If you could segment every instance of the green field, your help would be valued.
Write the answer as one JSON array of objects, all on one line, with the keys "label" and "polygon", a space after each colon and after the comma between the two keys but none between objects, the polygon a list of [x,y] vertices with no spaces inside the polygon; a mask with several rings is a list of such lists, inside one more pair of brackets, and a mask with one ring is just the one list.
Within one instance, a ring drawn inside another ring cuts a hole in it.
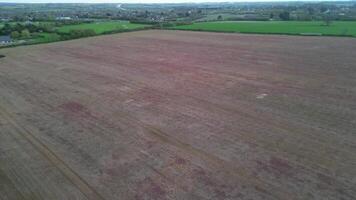
[{"label": "green field", "polygon": [[190,25],[185,25],[174,27],[174,29],[187,30],[213,31],[224,32],[256,33],[273,34],[307,34],[316,35],[320,34],[323,35],[352,36],[356,36],[356,22],[350,22],[340,21],[334,22],[329,26],[325,26],[323,22],[317,21],[310,22],[290,21],[234,21],[236,22],[228,21],[222,22],[207,22],[197,23]]},{"label": "green field", "polygon": [[107,32],[119,30],[129,30],[143,28],[149,25],[137,24],[133,24],[128,22],[122,21],[115,21],[113,22],[101,22],[87,23],[75,25],[69,25],[63,26],[58,28],[58,31],[64,33],[69,33],[71,29],[72,30],[89,29],[90,29],[94,30],[96,34],[101,34],[105,32]]},{"label": "green field", "polygon": [[30,43],[46,43],[58,41],[60,40],[60,35],[59,35],[56,33],[38,33],[38,35],[37,33],[33,39],[28,42]]},{"label": "green field", "polygon": [[[89,23],[85,23],[74,25],[66,25],[55,27],[56,32],[50,33],[43,32],[39,32],[31,33],[31,37],[24,39],[20,38],[16,40],[20,43],[11,46],[25,45],[28,44],[34,44],[47,43],[70,39],[77,39],[73,37],[73,38],[64,33],[70,33],[71,30],[83,30],[90,29],[94,31],[96,35],[108,33],[124,32],[125,31],[136,30],[150,26],[150,25],[130,23],[126,21],[99,21],[97,22]],[[5,23],[0,23],[0,27],[1,29]],[[9,22],[13,24],[18,23],[18,22]],[[38,24],[39,22],[32,22]],[[51,23],[53,22],[44,22],[46,23]],[[63,35],[66,36],[68,37],[63,37]],[[83,37],[82,35],[78,38]]]}]

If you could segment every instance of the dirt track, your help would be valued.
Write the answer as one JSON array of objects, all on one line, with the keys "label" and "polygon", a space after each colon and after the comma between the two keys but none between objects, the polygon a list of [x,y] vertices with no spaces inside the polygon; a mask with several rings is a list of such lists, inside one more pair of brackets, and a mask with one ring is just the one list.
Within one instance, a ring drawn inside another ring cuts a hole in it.
[{"label": "dirt track", "polygon": [[184,199],[353,199],[356,195],[356,40],[343,38],[270,36],[152,30],[83,39],[57,43],[0,50],[6,57],[0,59],[0,199],[41,199],[45,200],[84,199]]}]

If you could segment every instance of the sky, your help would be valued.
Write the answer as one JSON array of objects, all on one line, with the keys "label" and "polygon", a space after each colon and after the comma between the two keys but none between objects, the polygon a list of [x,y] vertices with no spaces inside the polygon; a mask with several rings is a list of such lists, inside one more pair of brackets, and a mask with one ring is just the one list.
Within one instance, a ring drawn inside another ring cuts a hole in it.
[{"label": "sky", "polygon": [[[194,2],[198,3],[207,2],[255,2],[282,1],[287,1],[285,0],[0,0],[0,2],[17,3],[185,3],[190,2],[188,3]],[[295,0],[293,1],[297,1],[299,0]]]}]

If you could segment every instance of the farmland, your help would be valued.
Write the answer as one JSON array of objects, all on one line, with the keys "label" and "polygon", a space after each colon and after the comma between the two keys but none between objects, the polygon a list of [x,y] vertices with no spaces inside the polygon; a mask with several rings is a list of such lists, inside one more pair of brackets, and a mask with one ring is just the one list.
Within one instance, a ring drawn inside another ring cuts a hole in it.
[{"label": "farmland", "polygon": [[[104,20],[102,21],[97,20],[89,22],[83,21],[66,21],[38,22],[14,22],[8,23],[8,29],[12,29],[6,33],[12,35],[15,43],[9,46],[16,46],[26,44],[35,44],[55,42],[64,40],[75,39],[83,37],[87,37],[97,35],[137,30],[141,30],[145,28],[150,27],[152,25],[143,24],[131,23],[127,21],[109,20]],[[29,32],[25,37],[21,35],[21,32],[25,30]],[[0,30],[4,25],[4,23],[0,24]]]},{"label": "farmland", "polygon": [[355,109],[356,91],[356,58],[354,54],[356,42],[353,38],[307,37],[158,30],[150,30],[95,37],[33,46],[25,46],[0,50],[0,78],[0,195],[3,200],[22,199],[52,200],[73,199],[253,199],[353,199],[356,195],[355,177],[356,115]]},{"label": "farmland", "polygon": [[219,32],[230,32],[251,33],[274,34],[308,34],[342,36],[356,36],[356,22],[338,21],[333,22],[330,26],[324,25],[324,22],[318,21],[303,22],[299,21],[234,21],[224,21],[220,22],[205,22],[197,23],[190,25],[186,25],[174,27],[175,29],[186,30],[216,31]]},{"label": "farmland", "polygon": [[72,30],[77,30],[90,29],[94,30],[96,34],[101,34],[107,32],[119,30],[125,30],[138,29],[142,28],[147,27],[147,25],[139,24],[133,24],[128,22],[122,21],[104,21],[102,22],[86,23],[75,25],[69,25],[63,26],[58,28],[58,31],[62,33],[68,33]]},{"label": "farmland", "polygon": [[56,33],[38,33],[40,34],[36,34],[36,36],[32,39],[27,42],[29,43],[36,44],[43,43],[47,43],[59,41],[61,40],[60,35],[59,35]]}]

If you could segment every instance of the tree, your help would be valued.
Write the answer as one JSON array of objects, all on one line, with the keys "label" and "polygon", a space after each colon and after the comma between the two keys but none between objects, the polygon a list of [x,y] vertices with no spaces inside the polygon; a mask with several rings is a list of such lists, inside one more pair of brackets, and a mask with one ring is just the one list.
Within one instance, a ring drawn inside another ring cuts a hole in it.
[{"label": "tree", "polygon": [[324,6],[323,5],[320,9],[320,12],[323,13],[327,12],[328,10],[328,8]]},{"label": "tree", "polygon": [[274,18],[274,14],[272,13],[271,12],[269,18],[272,19]]},{"label": "tree", "polygon": [[87,37],[96,35],[95,31],[91,29],[82,29],[84,30],[72,29],[74,30],[70,30],[69,35],[69,37],[73,39],[76,38]]},{"label": "tree", "polygon": [[283,12],[279,14],[279,18],[286,21],[290,19],[290,13],[286,11]]},{"label": "tree", "polygon": [[27,24],[26,24],[24,28],[25,29],[26,29],[31,33],[40,31],[39,30],[39,26],[37,26],[31,23]]},{"label": "tree", "polygon": [[313,7],[308,7],[307,9],[308,11],[309,16],[310,15],[314,15],[315,11]]},{"label": "tree", "polygon": [[26,29],[25,29],[21,31],[21,37],[24,38],[29,38],[31,36],[29,31]]},{"label": "tree", "polygon": [[220,14],[217,18],[217,20],[222,20],[223,19],[221,15]]},{"label": "tree", "polygon": [[83,30],[83,33],[84,37],[87,37],[96,35],[95,31],[91,29],[87,29]]},{"label": "tree", "polygon": [[10,34],[11,38],[16,39],[20,37],[20,33],[18,31],[15,31],[11,32],[11,36]]},{"label": "tree", "polygon": [[14,31],[21,32],[24,28],[24,27],[21,23],[17,23],[10,28]]},{"label": "tree", "polygon": [[11,34],[12,30],[12,28],[10,24],[9,23],[5,23],[5,25],[1,28],[0,33],[0,35],[6,35]]},{"label": "tree", "polygon": [[325,14],[324,16],[323,14],[323,21],[326,26],[330,26],[332,22],[332,18],[329,14]]},{"label": "tree", "polygon": [[50,33],[54,32],[54,26],[50,23],[39,23],[38,27],[38,31],[41,31]]}]

